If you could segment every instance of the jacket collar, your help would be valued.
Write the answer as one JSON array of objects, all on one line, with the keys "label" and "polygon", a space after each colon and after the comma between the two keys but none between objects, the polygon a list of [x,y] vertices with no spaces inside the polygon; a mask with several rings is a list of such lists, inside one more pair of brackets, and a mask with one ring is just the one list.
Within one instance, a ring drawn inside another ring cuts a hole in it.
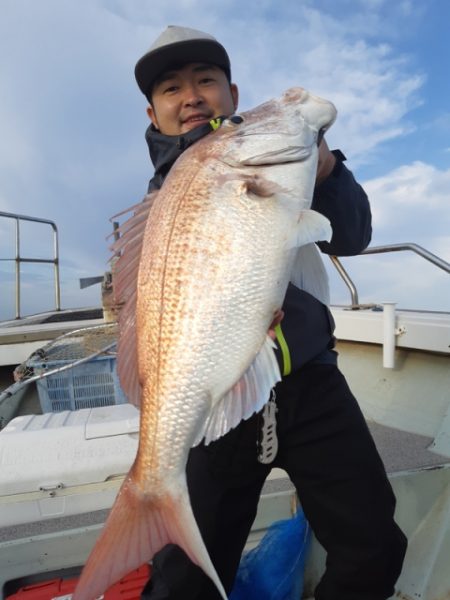
[{"label": "jacket collar", "polygon": [[218,128],[225,117],[219,117],[206,124],[195,128],[185,134],[178,136],[174,136],[164,135],[151,124],[147,129],[145,136],[149,149],[150,157],[155,169],[155,172],[149,183],[148,192],[159,189],[162,185],[166,176],[176,160],[184,151],[194,143],[212,131]]}]

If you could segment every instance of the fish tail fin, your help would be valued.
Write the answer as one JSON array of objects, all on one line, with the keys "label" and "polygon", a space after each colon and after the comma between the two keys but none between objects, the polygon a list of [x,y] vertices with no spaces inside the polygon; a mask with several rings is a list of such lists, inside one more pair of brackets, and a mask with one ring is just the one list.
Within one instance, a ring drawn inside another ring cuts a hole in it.
[{"label": "fish tail fin", "polygon": [[170,532],[170,542],[178,545],[185,552],[192,562],[199,566],[212,581],[216,586],[224,600],[228,598],[207,550],[192,511],[188,493],[186,487],[185,492],[177,498],[172,498],[173,504],[168,516],[168,528]]},{"label": "fish tail fin", "polygon": [[84,567],[72,600],[93,600],[103,594],[110,586],[135,569],[150,561],[156,553],[167,544],[172,543],[179,545],[194,563],[201,567],[216,585],[225,600],[227,596],[208,554],[191,509],[187,489],[176,496],[169,492],[164,496],[157,497],[145,494],[138,490],[130,474],[122,486],[104,527]]}]

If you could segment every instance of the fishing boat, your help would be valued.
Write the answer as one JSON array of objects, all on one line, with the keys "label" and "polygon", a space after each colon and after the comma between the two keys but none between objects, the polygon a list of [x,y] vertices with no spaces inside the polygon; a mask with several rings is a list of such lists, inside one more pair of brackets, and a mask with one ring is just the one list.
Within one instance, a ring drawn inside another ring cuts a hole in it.
[{"label": "fishing boat", "polygon": [[[58,254],[48,261],[55,265],[55,307],[45,313],[22,318],[20,314],[20,273],[16,280],[16,318],[0,324],[0,600],[26,595],[42,598],[67,597],[71,590],[67,582],[75,581],[103,525],[106,515],[136,454],[139,429],[138,410],[123,397],[115,371],[115,323],[108,306],[108,281],[103,281],[103,305],[89,309],[61,310],[59,303]],[[376,298],[372,304],[359,304],[357,288],[337,257],[331,259],[349,289],[349,304],[333,306],[340,366],[359,402],[384,462],[397,499],[396,519],[409,538],[409,546],[395,596],[408,600],[442,600],[450,597],[450,360],[450,312],[405,310]],[[265,484],[255,521],[247,543],[247,551],[257,546],[272,523],[291,518],[298,506],[295,490],[284,472],[275,468]],[[312,535],[304,576],[303,598],[310,598],[324,568],[326,554]],[[406,251],[415,253],[450,274],[450,264],[413,243],[369,248],[364,254]],[[136,598],[148,575],[148,566],[121,585],[132,587]],[[14,260],[19,271],[22,259],[18,251]],[[18,221],[32,218],[4,213]]]}]

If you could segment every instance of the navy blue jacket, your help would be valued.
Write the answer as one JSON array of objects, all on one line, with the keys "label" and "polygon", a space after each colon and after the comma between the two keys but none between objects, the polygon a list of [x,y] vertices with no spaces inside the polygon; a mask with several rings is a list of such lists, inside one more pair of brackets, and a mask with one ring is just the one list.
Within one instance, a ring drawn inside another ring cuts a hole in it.
[{"label": "navy blue jacket", "polygon": [[[367,195],[343,163],[345,157],[340,150],[333,151],[336,158],[336,164],[331,174],[315,188],[311,207],[329,219],[333,232],[331,241],[318,243],[320,250],[326,254],[344,256],[356,255],[368,246],[371,238],[371,214]],[[286,375],[311,362],[336,364],[336,360],[333,318],[328,307],[306,292],[289,283],[283,307],[284,317],[277,334],[277,356],[282,374]],[[147,190],[152,191],[160,188],[172,165],[185,149],[212,130],[209,125],[201,126],[181,136],[167,136],[162,134],[151,125],[147,130],[146,137],[155,171]]]}]

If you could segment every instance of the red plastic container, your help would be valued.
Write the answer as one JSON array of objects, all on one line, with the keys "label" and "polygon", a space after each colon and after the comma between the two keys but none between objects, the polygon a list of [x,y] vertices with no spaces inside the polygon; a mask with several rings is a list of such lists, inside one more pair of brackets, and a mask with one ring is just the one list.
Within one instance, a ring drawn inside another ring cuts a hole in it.
[{"label": "red plastic container", "polygon": [[[64,600],[68,600],[75,589],[78,578],[73,578],[69,579],[55,579],[23,587],[13,594],[7,597],[8,600],[51,600],[55,599]],[[151,570],[148,565],[144,565],[129,574],[107,590],[103,596],[104,600],[139,600],[142,591],[150,576]]]}]

